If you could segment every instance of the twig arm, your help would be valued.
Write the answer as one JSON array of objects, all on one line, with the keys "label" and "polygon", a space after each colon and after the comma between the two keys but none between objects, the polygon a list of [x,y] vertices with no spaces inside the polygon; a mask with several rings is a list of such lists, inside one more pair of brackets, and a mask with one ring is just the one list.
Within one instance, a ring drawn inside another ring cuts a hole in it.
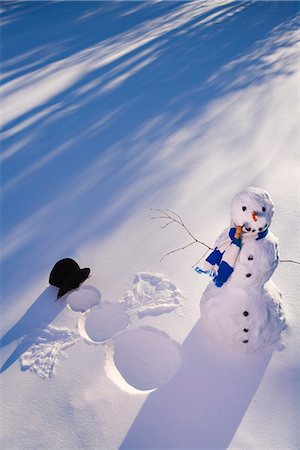
[{"label": "twig arm", "polygon": [[[207,254],[209,250],[213,250],[213,248],[208,245],[204,242],[196,238],[193,234],[187,227],[183,221],[180,215],[173,211],[169,209],[164,210],[158,209],[150,209],[160,215],[152,217],[151,216],[151,220],[164,220],[168,221],[161,227],[162,230],[166,228],[174,223],[182,227],[190,237],[193,240],[187,244],[183,246],[170,251],[165,254],[160,260],[161,261],[168,256],[174,253],[185,249],[197,243],[203,245],[207,250],[201,258],[200,261]],[[279,262],[283,263],[287,263],[300,264],[300,262],[290,259],[280,259]],[[242,227],[237,227],[236,232],[239,239],[242,231]],[[196,263],[193,267],[197,264]]]},{"label": "twig arm", "polygon": [[165,254],[160,260],[161,261],[166,257],[178,251],[186,249],[192,245],[197,243],[202,245],[207,248],[206,254],[209,250],[213,250],[213,248],[196,238],[185,225],[182,219],[178,214],[173,211],[169,209],[165,210],[157,209],[152,209],[150,210],[159,213],[159,216],[150,217],[153,220],[160,219],[168,221],[160,228],[165,230],[171,224],[175,223],[183,227],[192,240],[191,242],[184,246],[175,249]]},{"label": "twig arm", "polygon": [[286,262],[291,263],[292,263],[300,265],[300,262],[298,261],[293,260],[289,259],[285,260],[279,259],[279,262],[284,263],[288,263]]}]

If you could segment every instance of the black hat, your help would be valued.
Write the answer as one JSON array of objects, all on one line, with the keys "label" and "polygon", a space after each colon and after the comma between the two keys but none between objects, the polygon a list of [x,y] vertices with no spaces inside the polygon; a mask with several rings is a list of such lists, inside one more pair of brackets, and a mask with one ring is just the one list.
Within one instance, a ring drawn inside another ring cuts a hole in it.
[{"label": "black hat", "polygon": [[79,285],[87,279],[90,273],[90,269],[86,268],[80,269],[80,268],[76,261],[70,258],[65,258],[57,262],[52,269],[49,278],[49,284],[59,288],[57,299],[61,297],[71,290],[79,287]]}]

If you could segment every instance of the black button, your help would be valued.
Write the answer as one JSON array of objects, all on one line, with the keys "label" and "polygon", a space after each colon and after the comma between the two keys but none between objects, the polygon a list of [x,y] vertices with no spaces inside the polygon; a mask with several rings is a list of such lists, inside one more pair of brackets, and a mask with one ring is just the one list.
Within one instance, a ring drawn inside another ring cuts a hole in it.
[{"label": "black button", "polygon": [[241,342],[245,343],[248,343],[248,340],[244,340]]},{"label": "black button", "polygon": [[249,312],[248,311],[244,311],[243,314],[244,316],[248,316],[249,314]]},{"label": "black button", "polygon": [[252,255],[249,255],[248,258],[248,260],[253,260],[254,259]]},{"label": "black button", "polygon": [[246,277],[249,277],[247,278],[251,277],[251,275],[249,272],[247,275],[246,273]]},{"label": "black button", "polygon": [[250,330],[247,329],[245,328],[242,330],[246,333]]}]

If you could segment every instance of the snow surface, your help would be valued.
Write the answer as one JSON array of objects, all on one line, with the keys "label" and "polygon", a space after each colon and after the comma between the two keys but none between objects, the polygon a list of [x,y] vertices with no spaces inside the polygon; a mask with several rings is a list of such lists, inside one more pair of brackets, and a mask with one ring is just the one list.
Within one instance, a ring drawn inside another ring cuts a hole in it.
[{"label": "snow surface", "polygon": [[[205,251],[198,243],[159,262],[166,252],[190,242],[185,232],[173,224],[161,231],[158,221],[151,221],[151,207],[176,211],[199,239],[212,245],[217,234],[229,224],[230,203],[235,193],[248,186],[260,186],[270,193],[276,207],[271,229],[278,238],[281,259],[297,259],[299,228],[299,115],[297,111],[298,90],[298,2],[205,1],[195,2],[2,2],[1,104],[2,108],[1,186],[2,190],[1,259],[1,449],[69,449],[166,448],[297,449],[300,445],[297,423],[299,384],[299,265],[281,262],[273,277],[281,291],[288,325],[281,350],[272,347],[249,354],[238,354],[218,346],[204,332],[198,304],[208,281],[195,274],[191,267]],[[67,357],[61,359],[55,341],[62,334],[76,333],[78,321],[92,313],[93,307],[84,312],[70,310],[66,301],[55,301],[57,290],[47,286],[48,275],[56,260],[70,256],[83,267],[91,267],[90,285],[102,294],[103,302],[120,303],[128,291],[136,291],[131,279],[138,273],[161,274],[182,292],[182,313],[130,315],[131,326],[105,344],[89,345],[81,338],[61,352]],[[171,348],[181,345],[179,366],[170,352],[170,363],[159,365],[155,384],[145,383],[147,361],[141,360],[138,344],[137,358],[126,366],[125,343],[115,346],[126,332],[130,346],[143,327],[152,327],[155,347],[157,333],[164,332]],[[45,364],[45,379],[33,372],[39,357]],[[135,387],[159,387],[153,392],[141,391]],[[20,370],[22,362],[33,370]],[[44,334],[50,337],[42,347]]]},{"label": "snow surface", "polygon": [[94,288],[95,287],[85,285],[81,285],[79,289],[73,290],[69,292],[66,298],[66,302],[72,311],[77,312],[85,312],[89,310],[94,306],[99,304],[101,298],[101,294],[98,289]]},{"label": "snow surface", "polygon": [[116,339],[114,343],[113,359],[110,364],[114,363],[117,369],[130,386],[142,391],[157,389],[167,383],[176,373],[181,365],[181,353],[180,346],[170,339],[166,333],[149,327],[144,327],[129,331]]},{"label": "snow surface", "polygon": [[181,305],[182,295],[174,283],[173,283],[166,277],[159,274],[153,274],[145,272],[137,274],[134,279],[133,288],[124,295],[123,300],[130,314],[135,313],[141,318],[148,315],[152,315],[154,316],[174,311]]},{"label": "snow surface", "polygon": [[[41,330],[39,334],[35,339],[31,339],[30,345],[27,351],[24,351],[20,358],[21,368],[23,370],[27,370],[29,369],[34,372],[42,378],[49,378],[53,373],[54,367],[58,358],[59,358],[64,354],[64,350],[75,344],[79,337],[77,332],[71,330],[49,326],[43,330]],[[24,338],[24,343],[25,343],[28,338]]]},{"label": "snow surface", "polygon": [[87,336],[92,342],[104,342],[110,339],[129,325],[129,317],[121,303],[111,303],[105,302],[98,307],[93,309],[85,318],[84,323],[80,323],[79,329],[83,329],[83,337]]}]

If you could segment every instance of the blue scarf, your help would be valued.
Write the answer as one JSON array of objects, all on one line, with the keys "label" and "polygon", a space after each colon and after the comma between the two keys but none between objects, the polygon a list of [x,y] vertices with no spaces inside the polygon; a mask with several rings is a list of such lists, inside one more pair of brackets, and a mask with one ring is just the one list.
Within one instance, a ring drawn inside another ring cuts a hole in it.
[{"label": "blue scarf", "polygon": [[[232,227],[229,231],[228,236],[221,240],[215,248],[201,265],[203,267],[196,267],[195,271],[200,274],[204,273],[211,276],[216,286],[221,287],[228,279],[233,272],[242,244],[241,239],[237,239],[234,237],[236,228]],[[268,233],[268,227],[265,231],[259,232],[256,238],[257,241],[265,237]]]}]

